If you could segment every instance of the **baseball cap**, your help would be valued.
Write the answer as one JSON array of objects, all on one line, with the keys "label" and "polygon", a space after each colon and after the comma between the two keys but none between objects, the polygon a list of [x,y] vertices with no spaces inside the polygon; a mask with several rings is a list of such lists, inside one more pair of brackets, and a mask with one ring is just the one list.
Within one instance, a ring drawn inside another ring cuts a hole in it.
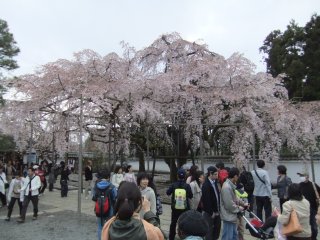
[{"label": "baseball cap", "polygon": [[185,177],[186,175],[186,171],[182,168],[180,168],[177,172],[178,177],[181,179]]},{"label": "baseball cap", "polygon": [[38,169],[40,167],[38,165],[34,165],[33,168],[34,169]]}]

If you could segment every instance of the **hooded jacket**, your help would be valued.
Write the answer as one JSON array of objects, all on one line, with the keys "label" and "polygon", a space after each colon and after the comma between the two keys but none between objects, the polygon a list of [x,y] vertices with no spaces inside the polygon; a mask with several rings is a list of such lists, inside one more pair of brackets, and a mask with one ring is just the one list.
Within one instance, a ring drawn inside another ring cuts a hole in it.
[{"label": "hooded jacket", "polygon": [[112,217],[104,226],[102,232],[101,236],[101,240],[121,240],[125,239],[136,240],[163,240],[164,237],[159,227],[159,220],[153,212],[149,211],[144,215],[144,219],[140,218],[138,213],[134,213],[130,219],[126,220],[121,220],[117,218],[117,216]]},{"label": "hooded jacket", "polygon": [[100,181],[96,183],[94,192],[94,196],[92,198],[93,201],[97,201],[97,200],[101,193],[105,191],[110,187],[111,189],[109,193],[110,199],[111,201],[110,208],[106,217],[107,219],[114,215],[114,204],[116,200],[117,195],[117,191],[115,187],[108,181],[105,179],[101,179]]}]

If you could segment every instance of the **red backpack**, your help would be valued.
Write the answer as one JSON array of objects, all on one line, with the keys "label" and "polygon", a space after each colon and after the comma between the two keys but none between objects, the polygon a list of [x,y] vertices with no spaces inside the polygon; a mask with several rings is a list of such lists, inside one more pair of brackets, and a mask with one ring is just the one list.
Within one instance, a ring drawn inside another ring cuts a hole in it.
[{"label": "red backpack", "polygon": [[110,208],[110,204],[109,193],[111,189],[113,188],[109,187],[105,190],[100,192],[99,196],[98,196],[96,201],[95,203],[95,207],[94,209],[96,216],[102,218],[102,217],[106,217],[108,213]]},{"label": "red backpack", "polygon": [[228,177],[228,171],[225,169],[220,169],[222,170],[218,170],[218,180],[221,185],[222,187],[222,185]]}]

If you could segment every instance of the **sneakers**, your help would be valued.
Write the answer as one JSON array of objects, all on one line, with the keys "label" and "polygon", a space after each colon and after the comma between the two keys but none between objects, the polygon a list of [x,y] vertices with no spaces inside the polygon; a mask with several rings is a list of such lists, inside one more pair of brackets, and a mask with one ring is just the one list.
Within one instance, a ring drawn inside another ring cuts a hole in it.
[{"label": "sneakers", "polygon": [[33,216],[32,220],[37,220],[37,216]]},{"label": "sneakers", "polygon": [[6,221],[10,221],[10,217],[6,217],[5,220]]},{"label": "sneakers", "polygon": [[21,218],[17,220],[17,223],[24,223],[24,219]]}]

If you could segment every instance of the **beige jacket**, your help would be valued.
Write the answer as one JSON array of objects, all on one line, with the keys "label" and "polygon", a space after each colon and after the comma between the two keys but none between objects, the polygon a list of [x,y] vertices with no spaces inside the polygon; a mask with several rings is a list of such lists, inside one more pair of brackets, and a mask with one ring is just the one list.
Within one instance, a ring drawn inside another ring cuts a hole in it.
[{"label": "beige jacket", "polygon": [[292,200],[288,201],[283,204],[283,212],[282,214],[278,216],[278,222],[284,225],[288,224],[292,208],[294,208],[296,212],[301,226],[302,226],[303,230],[301,233],[294,235],[294,237],[311,237],[311,229],[309,221],[310,211],[310,206],[309,201],[304,198],[300,201]]}]

